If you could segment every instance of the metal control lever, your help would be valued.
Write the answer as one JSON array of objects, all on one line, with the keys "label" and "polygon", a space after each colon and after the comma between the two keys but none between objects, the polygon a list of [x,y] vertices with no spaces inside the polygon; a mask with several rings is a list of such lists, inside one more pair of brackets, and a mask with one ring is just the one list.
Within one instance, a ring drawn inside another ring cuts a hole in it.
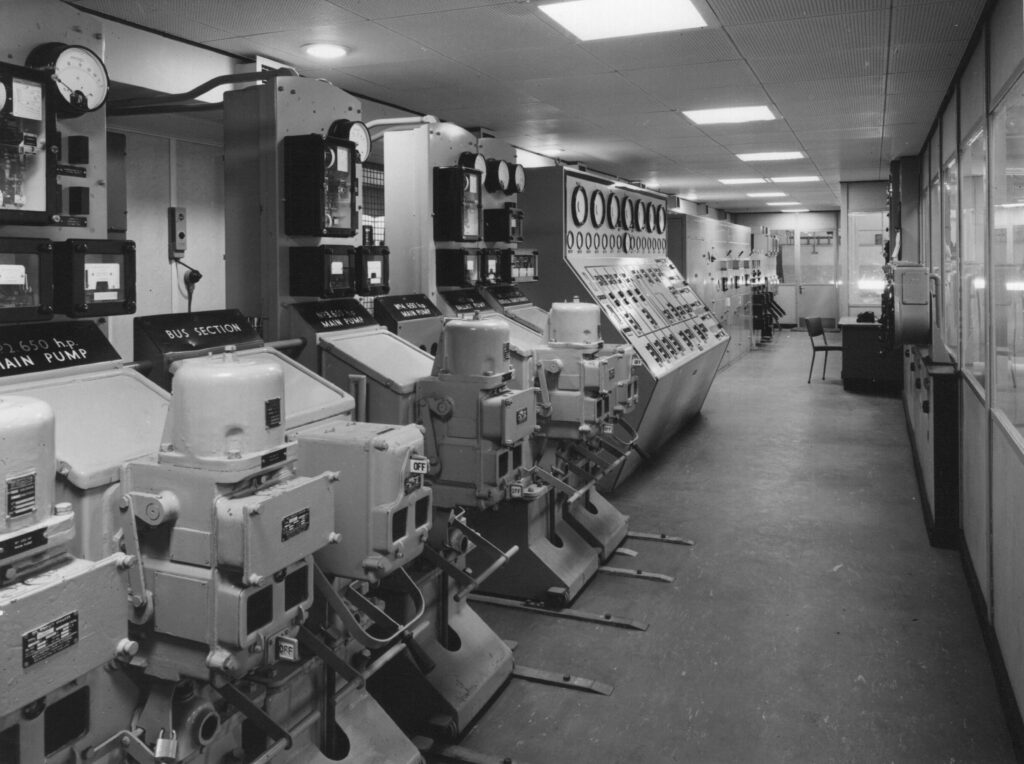
[{"label": "metal control lever", "polygon": [[429,545],[424,546],[422,554],[431,562],[439,567],[460,584],[460,588],[453,595],[456,602],[462,601],[519,551],[519,547],[515,545],[504,551],[462,522],[454,517],[450,522],[462,532],[471,542],[479,547],[484,547],[497,555],[496,559],[483,573],[475,577],[455,564],[445,556]]}]

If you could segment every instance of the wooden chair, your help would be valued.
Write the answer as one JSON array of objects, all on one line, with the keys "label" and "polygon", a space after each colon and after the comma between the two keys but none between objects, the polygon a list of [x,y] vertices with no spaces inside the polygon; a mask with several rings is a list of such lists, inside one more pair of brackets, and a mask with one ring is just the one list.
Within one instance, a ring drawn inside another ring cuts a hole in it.
[{"label": "wooden chair", "polygon": [[[814,365],[815,359],[818,353],[825,353],[824,359],[822,377],[824,380],[827,367],[828,354],[835,351],[842,352],[842,345],[830,345],[822,325],[822,319],[819,317],[809,317],[805,319],[805,324],[812,348],[812,355],[811,364],[808,377],[808,383],[810,383]],[[817,342],[815,337],[820,337],[821,341]]]}]

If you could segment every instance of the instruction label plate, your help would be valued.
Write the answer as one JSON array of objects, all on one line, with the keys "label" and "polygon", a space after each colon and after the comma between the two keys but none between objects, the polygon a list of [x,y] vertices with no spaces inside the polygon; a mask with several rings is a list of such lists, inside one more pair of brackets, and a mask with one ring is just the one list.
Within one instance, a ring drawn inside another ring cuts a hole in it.
[{"label": "instruction label plate", "polygon": [[78,643],[79,627],[78,611],[73,611],[22,635],[22,664],[24,669],[37,664]]},{"label": "instruction label plate", "polygon": [[46,545],[46,540],[45,529],[39,529],[0,541],[0,560],[8,558],[20,553]]},{"label": "instruction label plate", "polygon": [[309,507],[282,518],[282,527],[281,540],[286,541],[308,530],[310,526],[310,512]]}]

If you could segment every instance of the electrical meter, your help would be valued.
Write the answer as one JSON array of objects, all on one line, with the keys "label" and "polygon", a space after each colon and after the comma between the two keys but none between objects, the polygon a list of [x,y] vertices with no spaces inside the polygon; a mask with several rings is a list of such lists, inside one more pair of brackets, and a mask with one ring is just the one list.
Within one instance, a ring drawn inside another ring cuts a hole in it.
[{"label": "electrical meter", "polygon": [[105,104],[110,85],[108,73],[103,62],[97,54],[85,47],[57,42],[52,42],[38,46],[30,52],[26,62],[27,66],[44,70],[50,77],[49,88],[54,109],[67,116],[75,116],[98,110]]},{"label": "electrical meter", "polygon": [[476,250],[452,249],[437,249],[436,272],[437,283],[439,287],[452,287],[473,286],[481,281],[480,252]]},{"label": "electrical meter", "polygon": [[390,290],[389,281],[389,260],[390,250],[385,246],[361,246],[355,249],[356,274],[355,287],[358,294],[367,296],[387,294]]},{"label": "electrical meter", "polygon": [[482,175],[479,171],[459,165],[451,167],[435,167],[433,172],[434,188],[434,238],[438,241],[461,241],[468,242],[479,241],[481,237],[481,205]]},{"label": "electrical meter", "polygon": [[0,322],[7,323],[46,320],[53,316],[53,297],[52,244],[49,240],[24,238],[0,238]]},{"label": "electrical meter", "polygon": [[319,297],[324,298],[352,296],[356,291],[356,248],[351,246],[330,246],[323,245],[314,247],[289,247],[289,295],[294,296]]},{"label": "electrical meter", "polygon": [[501,209],[489,209],[484,211],[484,240],[494,242],[507,242],[512,243],[524,241],[523,224],[524,214],[514,202],[507,202]]},{"label": "electrical meter", "polygon": [[58,209],[55,155],[46,149],[55,133],[55,124],[49,108],[46,73],[0,62],[0,223],[46,225],[52,222],[49,216]]},{"label": "electrical meter", "polygon": [[285,226],[286,235],[327,236],[345,238],[355,236],[358,226],[356,165],[357,147],[352,141],[312,134],[301,136],[288,136],[283,139],[284,159]]},{"label": "electrical meter", "polygon": [[622,228],[630,232],[634,227],[634,215],[635,209],[633,200],[627,197],[623,197],[621,203],[621,212],[620,223]]},{"label": "electrical meter", "polygon": [[131,241],[69,239],[54,245],[54,295],[56,312],[72,317],[94,317],[135,313],[136,308],[135,279],[135,243]]},{"label": "electrical meter", "polygon": [[486,190],[490,193],[502,192],[506,194],[512,193],[512,168],[505,160],[487,159],[486,163],[485,186]]}]

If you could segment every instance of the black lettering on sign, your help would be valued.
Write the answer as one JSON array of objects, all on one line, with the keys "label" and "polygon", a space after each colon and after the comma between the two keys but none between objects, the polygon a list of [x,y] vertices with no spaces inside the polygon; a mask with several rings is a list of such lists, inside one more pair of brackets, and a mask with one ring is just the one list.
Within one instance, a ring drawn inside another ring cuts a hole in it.
[{"label": "black lettering on sign", "polygon": [[282,518],[282,527],[281,538],[282,542],[286,541],[308,530],[310,526],[310,512],[309,507]]},{"label": "black lettering on sign", "polygon": [[31,513],[36,509],[36,483],[35,478],[37,473],[33,472],[27,474],[9,478],[6,482],[6,499],[7,517],[12,518]]},{"label": "black lettering on sign", "polygon": [[87,177],[86,169],[84,167],[80,167],[62,164],[58,164],[56,167],[56,174],[66,176],[83,178]]},{"label": "black lettering on sign", "polygon": [[264,455],[261,459],[261,468],[265,468],[282,462],[286,460],[286,449],[282,448]]},{"label": "black lettering on sign", "polygon": [[281,399],[279,398],[265,400],[265,425],[268,429],[280,426],[282,422]]},{"label": "black lettering on sign", "polygon": [[22,662],[23,668],[28,668],[76,644],[78,640],[79,626],[78,611],[73,611],[22,635]]},{"label": "black lettering on sign", "polygon": [[358,300],[351,298],[343,298],[333,300],[297,303],[291,305],[304,321],[316,331],[323,331],[376,325],[374,319]]},{"label": "black lettering on sign", "polygon": [[39,529],[0,541],[0,560],[15,556],[20,553],[46,545],[47,541],[45,533],[45,529]]}]

